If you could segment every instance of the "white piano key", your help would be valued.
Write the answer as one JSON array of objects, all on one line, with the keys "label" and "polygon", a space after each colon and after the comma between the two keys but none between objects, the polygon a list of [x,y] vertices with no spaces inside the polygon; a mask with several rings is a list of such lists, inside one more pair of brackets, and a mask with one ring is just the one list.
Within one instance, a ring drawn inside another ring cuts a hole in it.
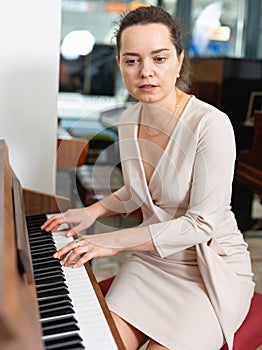
[{"label": "white piano key", "polygon": [[[75,317],[78,322],[78,325],[80,329],[79,334],[83,340],[84,349],[97,350],[105,350],[103,349],[112,350],[117,349],[117,346],[105,317],[90,280],[84,266],[74,269],[62,266],[65,275],[66,281],[69,291],[69,295],[72,300],[75,313]],[[55,232],[53,236],[57,250],[74,239],[65,237],[65,232]]]}]

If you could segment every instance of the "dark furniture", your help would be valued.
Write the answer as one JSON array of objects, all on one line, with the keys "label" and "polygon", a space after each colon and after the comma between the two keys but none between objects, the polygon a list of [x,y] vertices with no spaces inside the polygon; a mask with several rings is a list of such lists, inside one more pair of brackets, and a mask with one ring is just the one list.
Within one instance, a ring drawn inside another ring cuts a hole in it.
[{"label": "dark furniture", "polygon": [[239,153],[236,166],[236,180],[245,183],[259,198],[262,203],[262,111],[256,111],[254,114],[255,123],[254,121],[254,139],[251,148],[247,150],[243,150]]}]

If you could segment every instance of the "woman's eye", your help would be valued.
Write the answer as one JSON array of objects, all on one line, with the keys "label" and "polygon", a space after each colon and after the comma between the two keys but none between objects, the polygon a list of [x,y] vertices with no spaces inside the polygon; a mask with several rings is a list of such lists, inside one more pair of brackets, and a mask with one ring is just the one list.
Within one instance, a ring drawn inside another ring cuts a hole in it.
[{"label": "woman's eye", "polygon": [[166,57],[165,57],[159,56],[161,57],[156,57],[155,59],[156,63],[162,63],[166,61]]},{"label": "woman's eye", "polygon": [[127,61],[126,59],[126,64],[131,65],[133,65],[137,62],[139,61],[136,59],[128,59]]}]

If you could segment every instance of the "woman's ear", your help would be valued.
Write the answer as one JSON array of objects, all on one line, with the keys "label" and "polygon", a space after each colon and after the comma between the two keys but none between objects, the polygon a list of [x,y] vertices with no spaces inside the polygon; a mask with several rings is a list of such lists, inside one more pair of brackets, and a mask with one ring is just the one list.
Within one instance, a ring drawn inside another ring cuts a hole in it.
[{"label": "woman's ear", "polygon": [[116,62],[119,67],[119,57],[117,56],[115,56]]}]

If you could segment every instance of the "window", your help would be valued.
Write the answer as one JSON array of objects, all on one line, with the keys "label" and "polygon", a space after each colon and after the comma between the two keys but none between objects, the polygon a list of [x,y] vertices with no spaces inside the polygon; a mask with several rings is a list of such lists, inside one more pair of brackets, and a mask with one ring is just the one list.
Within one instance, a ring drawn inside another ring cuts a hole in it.
[{"label": "window", "polygon": [[210,57],[215,56],[238,57],[244,57],[245,51],[245,34],[247,13],[245,0],[225,0],[221,1],[199,0],[193,0],[192,5],[191,18],[192,38],[191,36],[190,55],[193,56],[206,56]]}]

